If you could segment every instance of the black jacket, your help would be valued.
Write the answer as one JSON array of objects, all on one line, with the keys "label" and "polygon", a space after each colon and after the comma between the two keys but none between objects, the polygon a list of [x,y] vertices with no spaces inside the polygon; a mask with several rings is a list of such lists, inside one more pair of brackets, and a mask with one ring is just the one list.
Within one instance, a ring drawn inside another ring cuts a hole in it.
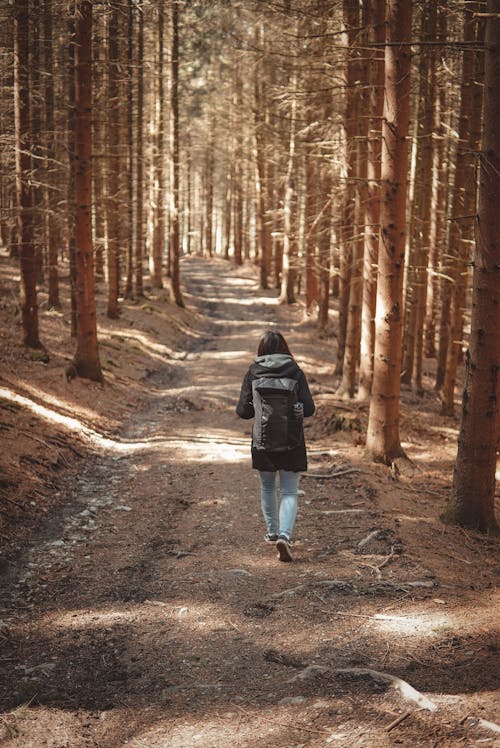
[{"label": "black jacket", "polygon": [[[315,406],[304,374],[292,357],[284,354],[270,354],[272,355],[258,357],[250,367],[243,380],[239,401],[235,411],[242,419],[252,419],[254,415],[254,409],[252,399],[252,380],[268,375],[288,377],[297,380],[299,389],[298,396],[304,407],[304,417],[312,416],[315,410]],[[256,470],[273,472],[282,469],[295,472],[303,472],[307,470],[307,458],[303,430],[301,444],[296,448],[283,452],[267,452],[256,449],[252,442],[252,465]]]}]

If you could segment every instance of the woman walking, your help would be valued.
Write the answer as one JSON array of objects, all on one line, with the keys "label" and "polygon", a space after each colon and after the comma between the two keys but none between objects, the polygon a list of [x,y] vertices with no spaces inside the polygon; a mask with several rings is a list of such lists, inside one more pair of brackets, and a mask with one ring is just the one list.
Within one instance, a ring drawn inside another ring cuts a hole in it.
[{"label": "woman walking", "polygon": [[[299,473],[307,470],[307,459],[303,428],[303,417],[311,417],[316,409],[304,374],[293,358],[283,334],[276,331],[267,331],[260,341],[256,358],[245,375],[236,412],[243,419],[254,419],[251,451],[253,468],[259,471],[261,487],[261,506],[267,529],[265,541],[276,544],[279,560],[287,562],[292,561],[291,540],[297,512],[297,505]],[[279,472],[280,501],[277,500],[277,476]]]}]

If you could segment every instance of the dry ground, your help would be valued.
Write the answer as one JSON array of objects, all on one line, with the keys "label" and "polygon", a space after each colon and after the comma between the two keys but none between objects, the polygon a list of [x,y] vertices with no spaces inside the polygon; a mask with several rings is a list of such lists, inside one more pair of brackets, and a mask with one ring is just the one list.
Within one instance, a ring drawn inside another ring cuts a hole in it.
[{"label": "dry ground", "polygon": [[[402,436],[417,469],[412,479],[401,478],[362,459],[367,406],[343,404],[333,394],[334,337],[320,339],[300,308],[278,307],[274,292],[259,293],[252,268],[237,272],[227,263],[192,257],[182,263],[188,310],[171,309],[161,291],[140,302],[125,302],[121,319],[111,323],[100,313],[101,356],[106,370],[106,385],[64,380],[63,368],[71,353],[66,313],[42,311],[42,329],[51,359],[34,361],[19,346],[11,263],[2,257],[0,428],[2,443],[0,516],[3,551],[0,563],[0,742],[9,748],[118,747],[177,748],[365,746],[491,746],[500,744],[499,542],[439,523],[449,490],[458,422],[442,418],[430,386],[423,398],[403,393]],[[239,421],[233,412],[241,381],[262,332],[271,324],[279,324],[307,375],[319,409],[306,425],[311,467],[303,478],[293,564],[278,563],[272,547],[264,544],[256,477],[249,466],[249,422]],[[381,673],[400,679],[387,683]]]}]

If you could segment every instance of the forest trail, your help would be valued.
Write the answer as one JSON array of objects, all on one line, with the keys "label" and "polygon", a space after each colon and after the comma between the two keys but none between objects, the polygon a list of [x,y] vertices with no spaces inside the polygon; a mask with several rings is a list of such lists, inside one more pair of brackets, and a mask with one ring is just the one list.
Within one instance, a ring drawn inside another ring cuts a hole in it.
[{"label": "forest trail", "polygon": [[[102,453],[87,460],[63,510],[44,527],[6,579],[0,615],[1,665],[8,690],[1,696],[3,743],[10,748],[47,747],[213,748],[262,746],[420,746],[494,745],[498,735],[477,720],[493,722],[499,678],[495,587],[477,573],[476,607],[471,606],[470,585],[455,575],[464,562],[438,572],[407,541],[401,524],[416,496],[406,495],[392,514],[381,501],[381,486],[394,491],[382,469],[368,469],[351,441],[326,439],[313,418],[307,428],[311,472],[342,471],[333,481],[302,477],[294,563],[279,564],[273,547],[264,544],[256,476],[250,466],[250,423],[237,420],[234,410],[242,379],[262,333],[272,323],[282,329],[307,376],[319,406],[330,382],[333,353],[330,342],[315,343],[300,308],[280,308],[273,293],[261,293],[251,275],[239,274],[222,260],[208,262],[192,257],[182,263],[188,305],[209,318],[210,331],[190,336],[184,353],[151,376],[156,392],[117,439],[109,438]],[[389,673],[411,683],[428,701],[409,698],[371,678],[368,670]],[[478,565],[487,563],[473,537],[468,548],[457,549],[458,562],[475,547]],[[482,604],[482,632],[474,631],[475,617]]]}]

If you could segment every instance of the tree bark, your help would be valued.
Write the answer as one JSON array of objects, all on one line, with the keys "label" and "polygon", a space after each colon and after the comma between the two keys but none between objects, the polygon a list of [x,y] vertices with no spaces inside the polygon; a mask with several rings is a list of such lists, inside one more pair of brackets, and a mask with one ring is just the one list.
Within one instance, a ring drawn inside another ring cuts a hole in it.
[{"label": "tree bark", "polygon": [[[359,3],[348,0],[343,0],[343,23],[346,48],[345,79],[346,86],[344,98],[343,126],[345,141],[345,176],[341,215],[342,224],[339,233],[341,240],[341,248],[339,286],[339,317],[337,343],[337,358],[335,374],[343,378],[347,340],[350,298],[354,277],[359,279],[356,262],[356,219],[357,155],[358,102],[359,86],[356,81],[359,70],[358,57],[355,52],[356,39],[359,32]],[[339,387],[339,395],[346,390],[344,381]]]},{"label": "tree bark", "polygon": [[[266,290],[269,286],[270,262],[270,238],[267,223],[267,200],[266,117],[265,70],[265,56],[259,60],[254,67],[254,116],[255,138],[255,161],[256,177],[255,181],[256,197],[256,209],[257,241],[260,277],[260,287]],[[256,46],[263,49],[265,45],[264,24],[259,22],[255,34]]]},{"label": "tree bark", "polygon": [[73,363],[78,376],[101,382],[103,378],[98,353],[96,311],[94,291],[94,265],[92,235],[92,131],[91,127],[92,113],[92,1],[85,0],[76,5],[75,28],[75,158],[76,165],[75,182],[75,239],[76,267],[77,345]]},{"label": "tree bark", "polygon": [[56,143],[54,108],[54,70],[52,45],[53,41],[52,22],[52,0],[44,0],[43,19],[45,42],[45,114],[46,136],[46,182],[44,201],[46,211],[45,221],[46,225],[48,274],[48,308],[58,309],[61,307],[59,291],[59,277],[58,262],[60,233],[57,229],[56,218],[57,202],[54,196],[54,189],[56,182],[53,175],[59,170],[56,166]]},{"label": "tree bark", "polygon": [[34,240],[32,195],[31,178],[30,125],[29,38],[29,0],[16,0],[14,8],[14,95],[16,159],[17,230],[18,253],[20,264],[20,302],[24,345],[33,348],[42,348],[39,336],[38,309],[36,281],[36,256]]},{"label": "tree bark", "polygon": [[347,31],[349,50],[349,59],[347,65],[347,86],[345,120],[347,147],[347,198],[350,203],[350,208],[346,215],[350,218],[344,229],[350,238],[350,248],[351,265],[349,283],[347,290],[345,342],[342,367],[342,378],[337,391],[337,397],[353,398],[355,393],[357,366],[358,365],[361,333],[362,273],[364,241],[361,229],[361,207],[364,202],[367,168],[366,142],[368,119],[360,115],[364,110],[364,89],[359,83],[366,83],[359,45],[364,45],[359,36],[360,19],[359,4],[346,1],[344,5],[344,21]]},{"label": "tree bark", "polygon": [[[440,81],[437,77],[437,96],[435,101],[433,135],[435,139],[433,151],[432,180],[431,215],[429,231],[429,272],[427,282],[427,296],[425,326],[425,355],[429,358],[435,358],[437,354],[436,341],[436,332],[440,311],[439,307],[440,297],[439,291],[441,283],[439,276],[445,233],[445,216],[447,200],[447,176],[448,172],[447,153],[449,140],[446,135],[445,120],[449,113],[447,103],[449,96],[448,87],[439,85]],[[447,18],[447,11],[443,8],[438,8],[438,23],[437,40],[442,41],[446,40]]]},{"label": "tree bark", "polygon": [[134,170],[136,153],[134,141],[136,136],[136,129],[134,125],[134,100],[135,96],[133,71],[135,66],[134,61],[134,0],[128,0],[127,17],[127,49],[126,72],[126,121],[127,125],[126,150],[128,157],[123,159],[127,167],[123,187],[126,194],[127,217],[126,228],[126,277],[124,294],[126,298],[133,298],[134,276],[134,237],[133,232],[134,210]]},{"label": "tree bark", "polygon": [[[443,386],[441,396],[441,414],[450,416],[454,414],[455,387],[459,362],[462,356],[464,315],[467,304],[467,291],[469,284],[469,268],[473,235],[473,216],[476,211],[476,182],[477,178],[476,163],[476,153],[479,147],[481,115],[482,107],[481,103],[483,72],[475,69],[478,55],[466,49],[464,57],[462,91],[464,100],[461,105],[456,175],[454,188],[450,228],[448,256],[453,264],[452,272],[453,284],[449,317],[449,338],[446,350],[446,361]],[[484,40],[477,39],[475,13],[480,7],[477,2],[468,1],[465,8],[466,39],[477,40],[478,44],[484,44]],[[482,29],[480,24],[477,30]]]},{"label": "tree bark", "polygon": [[119,314],[119,306],[121,254],[120,238],[123,219],[121,201],[121,190],[122,180],[121,173],[122,125],[121,118],[123,114],[122,97],[123,93],[120,48],[121,9],[115,1],[110,12],[108,31],[109,59],[109,76],[108,95],[109,99],[108,116],[108,129],[107,148],[108,152],[107,211],[108,241],[107,264],[108,295],[107,312],[108,318],[117,318]]},{"label": "tree bark", "polygon": [[381,175],[382,181],[381,226],[377,283],[376,331],[374,361],[374,374],[369,414],[366,450],[371,459],[389,464],[395,459],[405,455],[400,443],[399,429],[402,315],[402,286],[405,254],[408,153],[407,139],[409,118],[410,78],[411,0],[387,0],[387,31],[385,53],[385,85]]},{"label": "tree bark", "polygon": [[380,168],[381,146],[381,125],[383,109],[384,61],[380,48],[385,39],[385,0],[373,0],[371,5],[372,15],[371,37],[376,45],[375,50],[370,55],[370,69],[367,73],[372,84],[368,98],[369,124],[367,147],[367,186],[364,216],[365,228],[363,263],[363,291],[361,321],[361,334],[358,397],[360,401],[367,400],[371,392],[373,376],[373,357],[375,341],[375,318],[377,283],[378,239],[380,224]]},{"label": "tree bark", "polygon": [[[428,178],[432,173],[433,151],[433,133],[435,98],[435,47],[424,47],[420,51],[418,116],[417,129],[417,142],[414,197],[412,206],[411,237],[409,252],[409,280],[407,287],[405,314],[407,321],[404,337],[405,347],[403,358],[401,381],[407,384],[414,383],[417,392],[422,393],[423,337],[423,326],[425,313],[427,286],[427,270],[429,254],[429,245],[432,191],[432,181]],[[437,18],[437,4],[432,0],[427,0],[422,9],[421,38],[423,42],[434,40],[436,36]]]},{"label": "tree bark", "polygon": [[70,292],[71,320],[70,327],[71,337],[76,338],[77,334],[77,280],[75,238],[75,218],[76,214],[75,201],[76,155],[75,139],[76,135],[75,88],[76,75],[75,68],[75,18],[71,15],[68,21],[68,58],[69,75],[67,81],[68,111],[67,132],[68,168],[67,203],[67,223],[68,251],[70,271]]},{"label": "tree bark", "polygon": [[497,207],[500,190],[500,78],[498,72],[500,61],[500,17],[498,11],[498,0],[488,0],[487,7],[485,49],[484,118],[482,149],[480,160],[478,216],[474,262],[472,312],[470,344],[466,359],[466,376],[462,406],[462,416],[450,503],[444,515],[445,520],[473,529],[496,534],[500,532],[495,516],[495,475],[500,429],[500,212]]},{"label": "tree bark", "polygon": [[163,288],[163,278],[162,267],[165,249],[164,243],[165,225],[164,203],[165,189],[164,158],[163,147],[164,139],[163,135],[164,127],[164,4],[162,0],[158,4],[158,69],[157,73],[158,87],[153,96],[153,105],[156,110],[156,120],[155,149],[153,153],[152,175],[153,185],[153,211],[150,264],[151,278],[151,283],[154,288]]},{"label": "tree bark", "polygon": [[144,247],[143,191],[144,187],[144,123],[143,119],[144,97],[144,12],[143,1],[137,9],[138,16],[137,45],[137,110],[136,133],[136,193],[135,212],[134,263],[135,293],[136,297],[144,296],[143,277]]},{"label": "tree bark", "polygon": [[180,249],[179,202],[179,105],[178,96],[179,74],[179,9],[178,0],[172,0],[171,7],[172,38],[171,57],[171,168],[172,172],[171,181],[170,239],[169,257],[170,269],[170,297],[179,307],[185,307],[180,285],[180,271],[179,267]]},{"label": "tree bark", "polygon": [[[294,92],[292,95],[289,138],[288,161],[285,183],[285,192],[283,206],[283,248],[281,282],[281,291],[278,303],[285,304],[296,303],[295,288],[296,266],[295,268],[296,250],[295,223],[294,218],[294,206],[296,199],[294,180],[296,141],[296,114],[297,104]],[[295,92],[296,84],[295,75],[293,79],[292,88]]]}]

